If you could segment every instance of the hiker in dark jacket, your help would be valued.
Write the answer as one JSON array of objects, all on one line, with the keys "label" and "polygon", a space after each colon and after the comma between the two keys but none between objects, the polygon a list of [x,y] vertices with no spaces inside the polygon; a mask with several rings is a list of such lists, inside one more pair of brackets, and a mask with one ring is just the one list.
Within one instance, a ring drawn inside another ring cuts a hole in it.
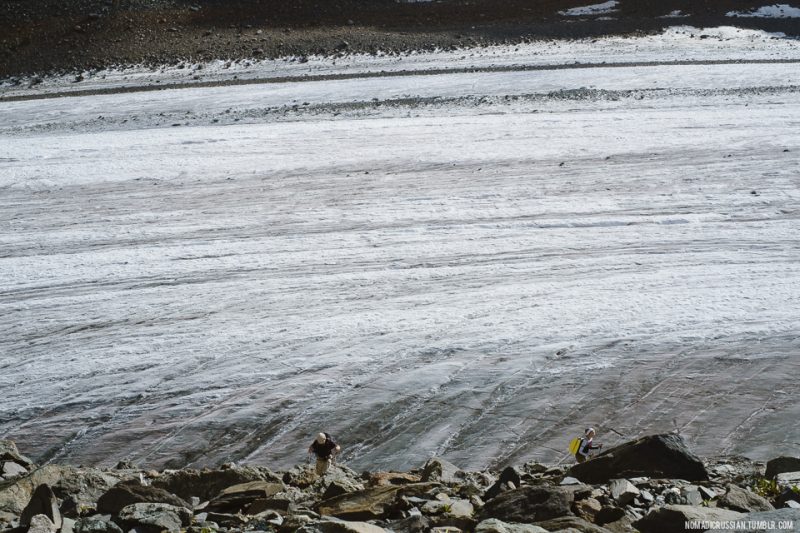
[{"label": "hiker in dark jacket", "polygon": [[342,448],[336,443],[331,435],[321,432],[317,436],[308,449],[308,453],[313,453],[316,457],[316,464],[315,471],[318,476],[323,475],[328,469],[332,461]]},{"label": "hiker in dark jacket", "polygon": [[589,459],[592,454],[592,451],[602,448],[602,444],[594,445],[593,440],[595,433],[595,429],[591,427],[585,430],[585,435],[579,448],[575,456],[577,462],[582,463]]}]

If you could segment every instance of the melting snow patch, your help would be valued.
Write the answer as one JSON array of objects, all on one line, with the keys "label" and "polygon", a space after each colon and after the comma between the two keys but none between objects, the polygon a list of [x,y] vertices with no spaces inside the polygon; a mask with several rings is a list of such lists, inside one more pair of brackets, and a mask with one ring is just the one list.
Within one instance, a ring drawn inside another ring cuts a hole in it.
[{"label": "melting snow patch", "polygon": [[559,14],[565,16],[575,16],[598,15],[613,13],[617,11],[616,6],[620,3],[616,0],[612,0],[600,4],[596,4],[587,6],[568,9],[564,11],[559,11]]},{"label": "melting snow patch", "polygon": [[764,6],[754,11],[732,11],[725,14],[729,17],[747,17],[770,18],[800,18],[800,9],[786,4],[777,4],[770,6]]}]

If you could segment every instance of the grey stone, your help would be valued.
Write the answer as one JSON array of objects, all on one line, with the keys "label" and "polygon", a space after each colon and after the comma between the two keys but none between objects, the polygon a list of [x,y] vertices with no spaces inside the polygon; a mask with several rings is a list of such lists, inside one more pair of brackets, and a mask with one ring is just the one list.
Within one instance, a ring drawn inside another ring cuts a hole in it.
[{"label": "grey stone", "polygon": [[434,457],[427,462],[423,467],[422,478],[423,482],[457,483],[461,480],[459,474],[461,470],[453,464],[439,457]]},{"label": "grey stone", "polygon": [[[742,520],[757,525],[771,525],[775,528],[765,527],[760,527],[753,529],[736,529],[735,533],[777,533],[800,532],[800,509],[784,508],[765,512],[750,513],[743,515]],[[723,531],[730,533],[730,529],[726,530],[710,530],[709,533],[723,533]],[[785,527],[790,521],[792,524],[792,528]]]},{"label": "grey stone", "polygon": [[325,519],[308,523],[296,531],[299,533],[387,533],[385,529],[375,525],[366,522],[348,521],[332,519]]},{"label": "grey stone", "polygon": [[328,484],[322,496],[323,500],[364,489],[363,486],[347,479],[335,479]]},{"label": "grey stone", "polygon": [[28,475],[16,478],[9,483],[4,483],[0,491],[0,511],[10,512],[19,515],[29,502],[34,491],[39,485],[46,484],[52,487],[64,478],[75,476],[75,469],[71,467],[63,467],[55,465],[48,465],[31,471]]},{"label": "grey stone", "polygon": [[732,484],[728,485],[726,493],[717,500],[718,506],[740,512],[752,512],[769,511],[775,508],[768,500],[759,495]]},{"label": "grey stone", "polygon": [[633,524],[636,529],[643,533],[673,533],[684,530],[685,522],[690,521],[729,521],[742,519],[745,515],[734,511],[700,506],[676,505],[667,505],[652,510],[644,517]]},{"label": "grey stone", "polygon": [[62,518],[62,525],[60,529],[60,533],[75,533],[75,527],[76,521],[70,518]]},{"label": "grey stone", "polygon": [[609,487],[612,496],[620,505],[626,505],[632,502],[640,493],[639,489],[629,481],[626,479],[615,479],[610,482]]},{"label": "grey stone", "polygon": [[2,464],[2,469],[0,469],[0,474],[2,474],[2,477],[6,479],[10,479],[18,476],[23,475],[28,473],[27,469],[21,465],[13,461],[7,461]]},{"label": "grey stone", "polygon": [[224,489],[234,485],[255,481],[264,481],[279,482],[280,478],[274,473],[264,467],[234,467],[234,468],[210,470],[201,470],[185,469],[171,472],[153,481],[152,486],[163,489],[185,500],[195,495],[202,501],[207,501],[219,494]]},{"label": "grey stone", "polygon": [[536,523],[548,531],[558,531],[566,529],[576,530],[582,533],[610,533],[608,529],[591,523],[581,518],[572,516],[566,516]]},{"label": "grey stone", "polygon": [[590,522],[595,522],[595,517],[602,509],[602,504],[597,499],[590,497],[576,501],[573,505],[573,511],[580,517],[585,519]]},{"label": "grey stone", "polygon": [[639,496],[641,499],[645,504],[651,504],[653,503],[655,499],[651,492],[645,489],[642,489]]},{"label": "grey stone", "polygon": [[33,466],[32,461],[24,455],[20,454],[15,443],[9,440],[0,440],[0,462],[7,461],[12,461],[23,466],[28,467]]},{"label": "grey stone", "polygon": [[563,485],[561,486],[576,485],[581,484],[581,481],[573,477],[567,476],[562,479],[560,485]]},{"label": "grey stone", "polygon": [[800,458],[796,457],[789,457],[786,456],[773,459],[767,462],[766,467],[765,477],[769,479],[773,479],[779,474],[783,473],[800,471]]},{"label": "grey stone", "polygon": [[591,460],[574,465],[570,470],[570,475],[586,483],[603,483],[615,478],[645,477],[671,479],[683,479],[689,481],[700,481],[708,479],[708,474],[702,461],[689,450],[681,437],[675,434],[663,434],[644,437],[604,451]]},{"label": "grey stone", "polygon": [[800,493],[796,492],[790,488],[785,488],[778,497],[775,502],[777,507],[785,506],[788,502],[792,501],[800,503]]},{"label": "grey stone", "polygon": [[396,533],[424,533],[431,527],[429,519],[423,516],[417,511],[406,518],[391,521],[386,524],[388,528]]},{"label": "grey stone", "polygon": [[702,486],[698,486],[698,490],[700,493],[703,500],[710,500],[714,499],[718,496],[717,492],[712,489]]},{"label": "grey stone", "polygon": [[788,500],[785,504],[785,507],[795,509],[800,509],[800,503],[796,501],[792,500]]},{"label": "grey stone", "polygon": [[120,483],[110,489],[97,500],[97,509],[99,513],[115,515],[119,513],[124,508],[130,505],[140,503],[152,503],[167,504],[179,507],[191,509],[193,507],[188,502],[162,489],[151,486],[145,486],[133,483]]},{"label": "grey stone", "polygon": [[481,518],[496,518],[506,522],[531,523],[573,514],[570,508],[574,498],[574,493],[561,487],[537,486],[526,486],[521,488],[505,492],[487,502],[481,512]]},{"label": "grey stone", "polygon": [[518,469],[512,466],[507,466],[501,473],[499,479],[500,482],[512,482],[516,487],[520,486],[521,482],[521,474]]},{"label": "grey stone", "polygon": [[113,522],[110,515],[93,515],[93,516],[82,518],[76,521],[74,528],[76,533],[122,533],[122,529],[117,524]]},{"label": "grey stone", "polygon": [[687,487],[682,490],[682,496],[687,505],[702,505],[703,501],[703,498],[699,491],[696,487]]},{"label": "grey stone", "polygon": [[40,514],[32,516],[29,522],[28,533],[55,533],[58,529],[47,516]]},{"label": "grey stone", "polygon": [[180,531],[182,526],[188,526],[193,518],[190,509],[162,503],[134,503],[123,508],[119,513],[119,519],[128,529],[135,528],[140,531],[154,531],[159,532],[163,530],[171,531]]},{"label": "grey stone", "polygon": [[234,485],[223,490],[213,499],[207,505],[204,510],[208,512],[226,513],[227,514],[241,512],[249,507],[255,501],[261,499],[268,499],[285,490],[286,486],[282,483],[269,482],[263,481],[254,481],[246,483]]},{"label": "grey stone", "polygon": [[451,516],[458,517],[471,517],[474,513],[474,508],[472,504],[467,500],[461,499],[453,499],[449,504],[449,510],[446,510],[446,513]]},{"label": "grey stone", "polygon": [[787,472],[776,474],[775,479],[779,485],[796,485],[800,484],[800,471],[796,471],[794,472]]},{"label": "grey stone", "polygon": [[507,523],[497,519],[492,518],[481,521],[475,528],[475,533],[547,533],[547,530],[539,526],[529,524],[511,523]]},{"label": "grey stone", "polygon": [[62,517],[59,508],[58,501],[49,485],[43,484],[36,488],[28,504],[22,512],[20,516],[20,525],[24,526],[31,524],[31,519],[37,515],[44,515],[52,522],[57,530],[62,526]]},{"label": "grey stone", "polygon": [[433,483],[419,483],[415,484],[379,486],[369,487],[363,490],[346,494],[320,502],[317,509],[321,515],[332,516],[343,519],[361,521],[387,518],[397,511],[403,498],[407,499],[424,494],[439,484]]},{"label": "grey stone", "polygon": [[625,517],[625,510],[619,507],[607,506],[601,509],[595,516],[594,522],[601,526],[606,524],[616,522]]}]

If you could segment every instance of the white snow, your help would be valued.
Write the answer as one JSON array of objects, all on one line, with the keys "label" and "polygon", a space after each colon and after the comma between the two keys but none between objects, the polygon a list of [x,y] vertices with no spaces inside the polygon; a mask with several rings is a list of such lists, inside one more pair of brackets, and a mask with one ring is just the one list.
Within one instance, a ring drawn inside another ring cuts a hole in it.
[{"label": "white snow", "polygon": [[800,18],[800,8],[795,7],[787,4],[774,4],[776,5],[764,6],[757,9],[748,11],[732,11],[727,13],[728,17],[782,18]]},{"label": "white snow", "polygon": [[658,18],[685,18],[689,16],[689,15],[684,13],[680,10],[674,10],[669,13]]},{"label": "white snow", "polygon": [[698,29],[690,26],[674,26],[661,34],[631,38],[617,37],[571,41],[536,42],[511,46],[492,46],[478,50],[468,49],[456,52],[414,53],[396,56],[374,56],[355,54],[335,59],[311,56],[306,63],[293,58],[238,62],[214,61],[200,65],[166,66],[154,71],[142,66],[83,73],[84,81],[75,84],[73,76],[45,77],[41,83],[30,88],[31,79],[21,79],[16,85],[9,80],[0,80],[0,98],[59,92],[100,90],[147,85],[162,87],[177,83],[186,84],[238,80],[279,80],[289,78],[363,74],[368,72],[411,73],[442,69],[465,70],[500,68],[504,69],[558,66],[568,61],[584,64],[735,60],[750,61],[792,59],[800,57],[800,40],[786,39],[784,34],[728,27]]},{"label": "white snow", "polygon": [[[231,459],[283,467],[302,460],[310,436],[323,428],[345,442],[345,460],[355,468],[406,468],[439,453],[466,468],[532,459],[558,461],[574,431],[597,425],[612,445],[609,426],[629,436],[678,428],[699,453],[742,453],[761,458],[789,452],[800,437],[798,402],[800,287],[800,110],[797,42],[760,33],[682,28],[652,38],[538,45],[542,63],[554,68],[301,81],[0,102],[0,433],[36,456],[52,449],[61,461],[110,464],[123,457],[157,466],[179,457],[196,466]],[[385,69],[387,58],[359,58],[348,66],[325,64],[287,67],[295,74],[320,68],[352,73]],[[514,66],[522,56],[506,47],[474,52],[476,64]],[[462,51],[405,58],[422,69],[458,63]],[[626,50],[642,64],[611,67],[597,61]],[[53,78],[37,93],[59,92],[70,84]],[[34,96],[38,89],[9,88],[7,94]]]},{"label": "white snow", "polygon": [[586,16],[610,14],[617,11],[616,7],[620,3],[616,0],[609,0],[609,1],[598,4],[567,9],[563,11],[559,11],[559,14],[563,16]]}]

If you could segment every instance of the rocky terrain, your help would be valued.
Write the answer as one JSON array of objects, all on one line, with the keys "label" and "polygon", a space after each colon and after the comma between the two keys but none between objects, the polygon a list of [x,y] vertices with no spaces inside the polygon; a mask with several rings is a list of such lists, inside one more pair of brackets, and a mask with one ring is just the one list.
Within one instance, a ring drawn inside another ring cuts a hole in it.
[{"label": "rocky terrain", "polygon": [[[5,0],[0,3],[0,77],[55,71],[91,70],[121,64],[161,64],[186,60],[194,61],[316,55],[337,55],[348,52],[395,53],[410,50],[446,49],[495,43],[518,43],[533,39],[568,38],[658,31],[677,22],[702,27],[733,23],[727,13],[760,7],[749,0],[621,0],[609,16],[564,16],[565,10],[596,3],[590,0],[440,0],[433,2],[400,2],[393,0],[284,1],[280,0]],[[800,30],[795,18],[736,18],[735,25],[797,35]]]},{"label": "rocky terrain", "polygon": [[547,465],[531,462],[497,471],[467,472],[440,458],[432,458],[419,468],[406,472],[356,472],[343,465],[334,465],[322,478],[314,475],[312,465],[299,465],[279,473],[266,467],[227,464],[215,469],[144,470],[124,461],[111,470],[31,463],[11,441],[0,441],[0,529],[5,533],[158,533],[163,531],[197,533],[258,531],[262,532],[345,533],[417,532],[542,533],[548,531],[592,533],[624,532],[665,533],[684,531],[689,521],[697,532],[717,528],[740,531],[800,531],[800,457],[780,457],[763,464],[739,456],[699,460],[676,433],[643,437],[603,452],[581,465]]}]

